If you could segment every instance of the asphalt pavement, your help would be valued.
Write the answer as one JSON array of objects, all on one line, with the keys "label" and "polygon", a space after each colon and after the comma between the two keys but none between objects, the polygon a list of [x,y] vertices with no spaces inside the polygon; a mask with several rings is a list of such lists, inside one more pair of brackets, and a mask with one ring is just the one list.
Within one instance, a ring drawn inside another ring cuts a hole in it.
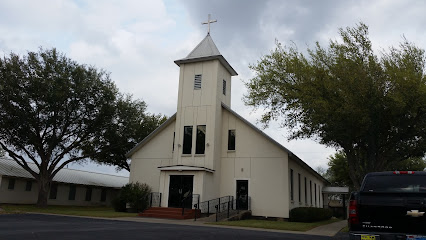
[{"label": "asphalt pavement", "polygon": [[59,239],[63,240],[88,239],[95,240],[100,239],[104,240],[115,239],[157,239],[243,239],[247,240],[256,239],[284,239],[293,240],[310,239],[314,240],[331,239],[347,239],[345,235],[338,235],[334,237],[290,233],[286,232],[276,232],[214,227],[207,226],[163,223],[116,220],[63,216],[36,214],[5,214],[0,216],[0,240],[25,239]]}]

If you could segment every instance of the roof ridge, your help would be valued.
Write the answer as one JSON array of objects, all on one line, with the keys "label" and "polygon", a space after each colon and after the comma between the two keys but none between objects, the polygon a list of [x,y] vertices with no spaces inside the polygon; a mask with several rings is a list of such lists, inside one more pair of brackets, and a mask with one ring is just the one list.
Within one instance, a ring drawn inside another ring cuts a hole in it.
[{"label": "roof ridge", "polygon": [[[69,168],[61,168],[63,169],[75,171],[90,173],[94,173],[96,174],[112,176],[117,177],[128,178],[128,177],[117,175],[107,173],[103,173],[95,172],[84,170]],[[16,164],[15,160],[14,160],[10,158],[4,157],[0,157],[0,160],[7,160],[13,162],[15,162]],[[30,164],[34,166],[35,164],[36,163],[25,161],[29,164]]]}]

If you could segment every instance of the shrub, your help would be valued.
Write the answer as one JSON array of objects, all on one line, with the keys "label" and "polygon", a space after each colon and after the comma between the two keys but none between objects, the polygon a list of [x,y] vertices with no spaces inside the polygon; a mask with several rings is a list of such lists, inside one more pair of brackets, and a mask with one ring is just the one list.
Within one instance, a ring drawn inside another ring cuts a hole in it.
[{"label": "shrub", "polygon": [[123,186],[118,195],[116,199],[114,199],[112,203],[115,211],[126,211],[126,204],[129,204],[131,211],[136,212],[141,212],[149,207],[149,196],[151,193],[151,186],[137,182],[135,183],[130,183]]},{"label": "shrub", "polygon": [[295,222],[312,222],[326,220],[330,219],[332,216],[332,211],[329,209],[320,208],[304,207],[298,207],[300,208],[295,208],[290,211],[290,221]]}]

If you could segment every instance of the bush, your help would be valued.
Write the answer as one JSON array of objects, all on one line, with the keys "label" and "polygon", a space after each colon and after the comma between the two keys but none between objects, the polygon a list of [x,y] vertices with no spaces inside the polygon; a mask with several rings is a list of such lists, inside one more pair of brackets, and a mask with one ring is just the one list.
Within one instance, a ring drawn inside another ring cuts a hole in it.
[{"label": "bush", "polygon": [[142,184],[138,182],[134,183],[130,183],[123,186],[118,195],[112,202],[115,211],[119,211],[122,212],[126,211],[126,204],[129,204],[131,211],[136,212],[141,212],[148,208],[149,204],[149,197],[151,193],[151,187],[146,184]]},{"label": "bush", "polygon": [[290,211],[290,221],[295,222],[312,222],[326,220],[330,219],[332,216],[332,211],[329,209],[320,208],[304,207],[298,207],[300,208],[295,208]]}]

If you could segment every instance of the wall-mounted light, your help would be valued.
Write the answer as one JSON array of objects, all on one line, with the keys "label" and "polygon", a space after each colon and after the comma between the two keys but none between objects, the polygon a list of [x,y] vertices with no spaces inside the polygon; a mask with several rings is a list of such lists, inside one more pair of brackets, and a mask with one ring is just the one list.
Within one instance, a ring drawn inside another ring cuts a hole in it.
[{"label": "wall-mounted light", "polygon": [[209,145],[209,143],[206,143],[207,148]]},{"label": "wall-mounted light", "polygon": [[181,147],[181,144],[178,144],[178,147]]}]

